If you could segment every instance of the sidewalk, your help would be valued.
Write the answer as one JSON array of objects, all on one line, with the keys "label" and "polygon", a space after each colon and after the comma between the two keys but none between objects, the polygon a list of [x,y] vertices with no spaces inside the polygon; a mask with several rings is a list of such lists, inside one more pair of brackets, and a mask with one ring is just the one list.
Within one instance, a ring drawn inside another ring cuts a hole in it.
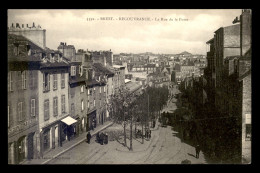
[{"label": "sidewalk", "polygon": [[[44,154],[43,158],[39,159],[26,160],[20,164],[46,164],[53,159],[59,156],[69,150],[78,145],[86,140],[86,136],[87,132],[84,132],[77,137],[70,141],[68,141],[61,146],[63,147],[59,147],[55,149],[52,149],[45,154]],[[94,131],[90,131],[91,135],[92,136],[96,134],[96,133],[105,129],[113,124],[113,122],[109,121],[108,121],[103,124],[104,125],[98,125],[100,126],[96,127]]]}]

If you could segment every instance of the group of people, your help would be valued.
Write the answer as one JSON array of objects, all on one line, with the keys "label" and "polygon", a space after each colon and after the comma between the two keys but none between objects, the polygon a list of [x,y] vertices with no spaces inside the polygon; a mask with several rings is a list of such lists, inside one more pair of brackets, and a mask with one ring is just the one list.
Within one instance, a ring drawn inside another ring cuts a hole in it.
[{"label": "group of people", "polygon": [[105,135],[102,131],[99,135],[99,131],[96,136],[96,141],[102,145],[105,144],[109,143],[108,142],[108,135],[106,132]]},{"label": "group of people", "polygon": [[[96,135],[96,142],[100,143],[101,145],[106,144],[108,144],[108,134],[106,133],[104,134],[103,132],[99,133],[99,131]],[[92,137],[89,131],[86,136],[86,141],[89,145],[90,143],[91,137]]]}]

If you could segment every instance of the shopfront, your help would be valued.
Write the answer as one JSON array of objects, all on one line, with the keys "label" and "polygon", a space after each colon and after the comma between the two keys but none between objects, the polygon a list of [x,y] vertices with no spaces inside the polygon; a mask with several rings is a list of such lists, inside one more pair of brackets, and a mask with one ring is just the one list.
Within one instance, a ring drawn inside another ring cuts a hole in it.
[{"label": "shopfront", "polygon": [[95,128],[96,128],[97,120],[96,114],[96,110],[93,111],[87,114],[87,120],[86,131],[89,131]]},{"label": "shopfront", "polygon": [[74,136],[75,138],[76,132],[76,128],[77,120],[76,120],[73,118],[69,116],[61,120],[62,124],[61,127],[62,125],[62,133],[61,138],[62,142],[66,140],[70,141]]}]

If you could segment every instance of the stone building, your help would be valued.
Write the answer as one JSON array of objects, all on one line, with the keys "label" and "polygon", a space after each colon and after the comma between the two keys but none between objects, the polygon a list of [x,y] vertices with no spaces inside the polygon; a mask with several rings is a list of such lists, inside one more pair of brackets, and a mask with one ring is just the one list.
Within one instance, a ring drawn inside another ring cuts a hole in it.
[{"label": "stone building", "polygon": [[58,47],[58,51],[60,51],[63,55],[65,57],[70,60],[73,60],[75,57],[76,51],[74,45],[67,45],[67,43],[65,42],[61,42],[59,46]]},{"label": "stone building", "polygon": [[69,108],[71,117],[77,120],[77,122],[75,125],[75,134],[77,135],[82,133],[86,131],[85,124],[87,118],[86,115],[87,96],[86,85],[86,81],[85,83],[86,78],[86,74],[81,73],[81,61],[73,61],[75,62],[70,62],[69,82]]},{"label": "stone building", "polygon": [[242,128],[235,129],[240,136],[236,140],[238,139],[238,145],[242,163],[247,163],[251,162],[251,10],[242,10],[242,14],[233,21],[235,25],[219,28],[215,33],[214,38],[209,40],[207,43],[210,49],[207,53],[208,66],[205,70],[205,77],[207,81],[206,91],[210,102],[219,112],[219,116],[229,116],[237,126]]},{"label": "stone building", "polygon": [[69,110],[69,104],[68,100],[69,98],[68,94],[69,86],[69,63],[62,58],[62,53],[58,51],[55,51],[50,53],[45,51],[45,55],[42,59],[38,73],[38,84],[39,111],[39,129],[41,145],[40,148],[41,148],[40,152],[42,156],[51,149],[56,148],[62,146],[62,142],[66,140],[70,140],[70,138],[73,134],[72,124],[75,120],[70,117]]},{"label": "stone building", "polygon": [[27,23],[26,26],[23,24],[22,24],[16,23],[16,25],[12,24],[8,29],[8,33],[17,35],[21,35],[25,37],[31,41],[35,42],[33,43],[35,44],[44,49],[45,49],[46,45],[46,30],[41,28],[41,26],[40,25],[36,26],[34,22],[31,27]]},{"label": "stone building", "polygon": [[19,35],[8,34],[8,109],[8,164],[18,164],[26,159],[32,159],[38,157],[39,145],[39,130],[38,126],[39,114],[39,102],[38,91],[39,83],[38,85],[39,75],[39,68],[42,56],[41,52],[43,51],[42,49],[24,37]]},{"label": "stone building", "polygon": [[113,89],[115,93],[117,93],[119,89],[125,89],[125,67],[123,66],[117,65],[113,65],[113,70],[114,74],[113,81]]}]

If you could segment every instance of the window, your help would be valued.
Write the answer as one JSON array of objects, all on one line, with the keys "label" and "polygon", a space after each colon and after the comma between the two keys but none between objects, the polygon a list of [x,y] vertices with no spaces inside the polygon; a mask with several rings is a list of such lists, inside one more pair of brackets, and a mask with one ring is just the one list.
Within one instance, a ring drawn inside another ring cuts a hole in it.
[{"label": "window", "polygon": [[62,95],[61,99],[61,103],[62,113],[65,113],[65,95]]},{"label": "window", "polygon": [[11,70],[9,73],[9,91],[13,91],[13,73]]},{"label": "window", "polygon": [[74,117],[75,113],[75,106],[73,102],[71,105],[71,113]]},{"label": "window", "polygon": [[84,100],[81,100],[81,111],[85,110],[84,109]]},{"label": "window", "polygon": [[81,88],[81,93],[85,92],[84,91],[84,85],[82,85]]},{"label": "window", "polygon": [[246,124],[246,140],[249,140],[250,142],[251,138],[251,124]]},{"label": "window", "polygon": [[246,126],[246,130],[245,128],[246,132],[245,140],[251,140],[251,114],[245,114],[246,118],[245,116],[246,120],[245,119]]},{"label": "window", "polygon": [[86,90],[88,91],[88,95],[90,95],[90,89]]},{"label": "window", "polygon": [[58,97],[54,97],[53,100],[53,116],[57,116],[58,114]]},{"label": "window", "polygon": [[82,75],[82,68],[80,64],[79,66],[79,73],[81,77]]},{"label": "window", "polygon": [[61,74],[61,88],[65,88],[65,73],[63,71]]},{"label": "window", "polygon": [[95,98],[93,103],[94,105],[95,108]]},{"label": "window", "polygon": [[26,89],[27,87],[27,73],[28,72],[24,71],[22,73],[22,89]]},{"label": "window", "polygon": [[31,116],[35,116],[35,99],[31,99]]},{"label": "window", "polygon": [[50,90],[50,75],[47,73],[43,73],[43,91],[45,92]]},{"label": "window", "polygon": [[57,78],[57,74],[53,74],[53,90],[55,90],[59,87],[56,86],[58,85]]},{"label": "window", "polygon": [[36,80],[35,82],[35,76],[33,72],[31,71],[29,71],[29,79],[30,83],[29,81],[29,86],[32,90],[33,89],[36,87],[36,82],[35,84]]},{"label": "window", "polygon": [[15,56],[19,55],[19,43],[14,43],[14,55],[17,55]]},{"label": "window", "polygon": [[71,66],[71,76],[76,76],[76,66]]},{"label": "window", "polygon": [[94,92],[96,88],[94,86]]},{"label": "window", "polygon": [[18,117],[19,121],[22,121],[23,119],[23,102],[19,102],[18,105]]},{"label": "window", "polygon": [[106,86],[104,86],[104,94],[106,91]]},{"label": "window", "polygon": [[45,100],[44,103],[44,119],[45,121],[49,119],[49,100]]}]

